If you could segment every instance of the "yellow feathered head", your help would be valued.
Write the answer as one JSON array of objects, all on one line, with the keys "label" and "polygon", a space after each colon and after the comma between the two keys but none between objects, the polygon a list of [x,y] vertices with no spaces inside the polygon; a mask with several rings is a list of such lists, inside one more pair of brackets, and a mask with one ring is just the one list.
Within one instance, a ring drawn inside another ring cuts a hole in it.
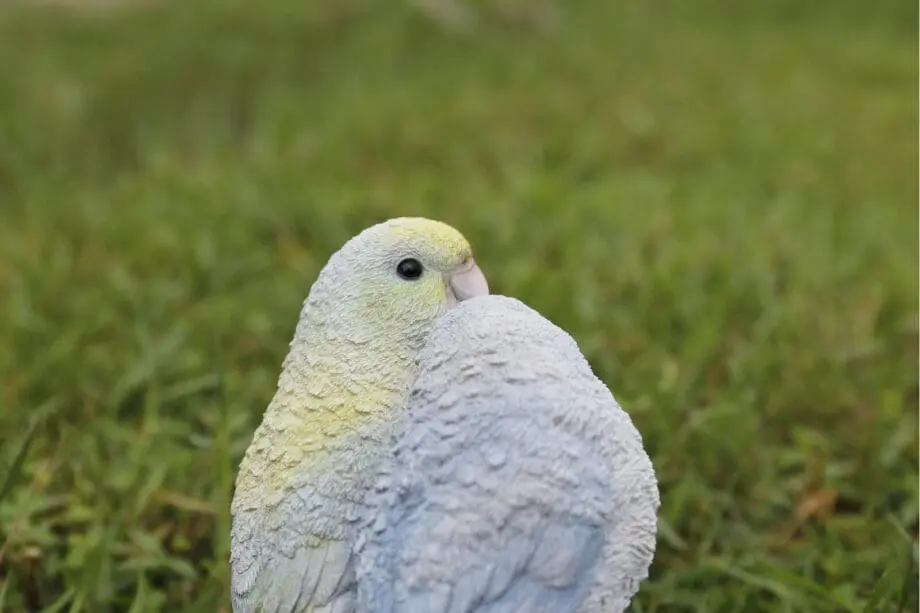
[{"label": "yellow feathered head", "polygon": [[326,330],[359,343],[380,341],[395,342],[401,337],[417,348],[438,316],[458,302],[490,293],[486,279],[474,261],[469,243],[461,233],[447,224],[429,219],[404,217],[392,219],[368,228],[350,240],[330,258],[311,290],[302,314],[301,325],[326,326]]}]

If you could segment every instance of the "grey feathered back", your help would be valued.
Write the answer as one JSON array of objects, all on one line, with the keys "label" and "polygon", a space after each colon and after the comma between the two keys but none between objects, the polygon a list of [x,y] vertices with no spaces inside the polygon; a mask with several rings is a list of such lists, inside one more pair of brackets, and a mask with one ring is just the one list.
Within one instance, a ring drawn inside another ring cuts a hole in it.
[{"label": "grey feathered back", "polygon": [[417,377],[410,394],[408,418],[369,500],[371,521],[360,534],[357,545],[359,610],[365,613],[613,613],[625,610],[647,573],[654,554],[659,496],[655,475],[638,431],[602,382],[596,378],[572,337],[521,302],[500,295],[469,300],[444,316],[435,327],[421,356]]}]

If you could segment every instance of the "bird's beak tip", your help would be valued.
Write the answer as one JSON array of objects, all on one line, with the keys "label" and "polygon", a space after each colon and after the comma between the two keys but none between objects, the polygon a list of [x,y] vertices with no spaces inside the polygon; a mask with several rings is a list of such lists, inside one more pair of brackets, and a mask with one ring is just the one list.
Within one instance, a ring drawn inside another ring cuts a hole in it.
[{"label": "bird's beak tip", "polygon": [[447,280],[450,291],[457,302],[460,302],[481,296],[489,295],[489,287],[485,276],[475,262],[471,262],[469,266],[450,275]]}]

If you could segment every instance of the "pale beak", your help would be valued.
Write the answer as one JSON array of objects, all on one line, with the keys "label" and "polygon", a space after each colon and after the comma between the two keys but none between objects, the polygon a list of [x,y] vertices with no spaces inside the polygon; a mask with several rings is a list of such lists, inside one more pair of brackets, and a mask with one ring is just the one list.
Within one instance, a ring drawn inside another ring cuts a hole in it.
[{"label": "pale beak", "polygon": [[475,262],[470,262],[469,266],[457,271],[447,274],[446,279],[450,294],[456,302],[461,302],[475,297],[489,295],[489,289],[487,281],[484,275]]}]

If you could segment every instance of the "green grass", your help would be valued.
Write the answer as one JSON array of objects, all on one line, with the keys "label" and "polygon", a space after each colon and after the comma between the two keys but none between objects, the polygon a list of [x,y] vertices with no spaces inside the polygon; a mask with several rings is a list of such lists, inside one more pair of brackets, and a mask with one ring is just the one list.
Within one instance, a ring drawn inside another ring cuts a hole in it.
[{"label": "green grass", "polygon": [[398,2],[186,2],[187,7],[86,15],[6,8],[0,18],[0,611],[226,611],[229,498],[238,462],[269,398],[303,297],[327,256],[357,230],[393,215],[422,214],[450,221],[468,235],[495,291],[519,297],[571,331],[643,433],[662,484],[662,529],[653,571],[632,607],[634,612],[917,612],[918,451],[917,238],[917,5],[909,2],[672,0],[569,1],[562,24],[550,35],[487,20],[468,36],[453,36]]}]

